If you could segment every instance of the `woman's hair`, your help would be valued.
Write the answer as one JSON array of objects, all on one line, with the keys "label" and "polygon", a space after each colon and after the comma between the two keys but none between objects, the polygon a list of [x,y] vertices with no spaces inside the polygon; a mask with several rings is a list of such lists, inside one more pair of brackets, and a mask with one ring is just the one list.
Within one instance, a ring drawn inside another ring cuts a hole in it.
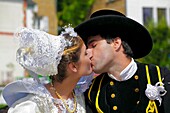
[{"label": "woman's hair", "polygon": [[80,55],[81,51],[81,48],[83,44],[83,40],[78,36],[74,37],[69,35],[70,34],[65,34],[63,35],[66,41],[66,46],[64,50],[64,52],[62,56],[62,58],[58,66],[58,73],[59,74],[55,75],[49,77],[53,80],[59,81],[57,82],[62,82],[67,76],[66,77],[67,71],[67,65],[71,62],[78,62],[79,60]]}]

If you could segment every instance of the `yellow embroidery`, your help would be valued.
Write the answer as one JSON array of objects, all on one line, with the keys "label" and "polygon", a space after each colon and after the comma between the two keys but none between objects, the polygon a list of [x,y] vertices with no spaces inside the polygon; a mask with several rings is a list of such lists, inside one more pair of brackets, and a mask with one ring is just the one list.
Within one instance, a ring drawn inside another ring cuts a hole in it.
[{"label": "yellow embroidery", "polygon": [[[156,104],[154,100],[149,100],[149,101],[148,105],[146,109],[146,113],[158,113],[158,110]],[[149,73],[149,70],[147,65],[144,67],[146,68],[146,72],[148,84],[151,84]],[[158,66],[156,66],[158,74],[159,82],[162,82],[161,77],[160,70]]]},{"label": "yellow embroidery", "polygon": [[151,84],[149,73],[149,70],[147,65],[144,67],[146,68],[146,72],[148,84]]},{"label": "yellow embroidery", "polygon": [[100,108],[98,102],[99,95],[100,91],[101,84],[104,77],[105,76],[103,76],[100,82],[97,94],[96,98],[96,102],[95,105],[96,103],[96,108],[98,112],[99,113],[104,113]]},{"label": "yellow embroidery", "polygon": [[[157,69],[159,82],[162,82],[161,77],[160,70],[159,66],[156,66]],[[162,85],[162,84],[161,83],[161,85]]]},{"label": "yellow embroidery", "polygon": [[158,113],[157,107],[155,101],[154,100],[150,100],[148,105],[146,109],[146,113]]},{"label": "yellow embroidery", "polygon": [[91,91],[93,86],[96,79],[97,78],[95,78],[89,90],[88,95],[89,100],[92,102],[90,96]]}]

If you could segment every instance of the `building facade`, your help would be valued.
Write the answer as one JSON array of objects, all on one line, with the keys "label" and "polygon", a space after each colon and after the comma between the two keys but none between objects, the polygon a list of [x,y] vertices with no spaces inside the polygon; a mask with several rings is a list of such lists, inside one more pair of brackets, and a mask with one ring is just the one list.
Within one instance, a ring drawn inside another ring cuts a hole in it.
[{"label": "building facade", "polygon": [[19,27],[24,27],[40,29],[44,31],[48,32],[51,34],[57,34],[57,26],[56,5],[56,0],[28,0],[0,0],[0,63],[0,86],[2,85],[3,86],[8,83],[17,79],[19,79],[23,77],[24,76],[29,75],[25,71],[16,61],[16,52],[19,44],[17,39],[13,37],[15,32]]},{"label": "building facade", "polygon": [[21,0],[0,0],[0,38],[0,76],[0,84],[2,85],[12,81],[17,78],[16,77],[18,74],[18,76],[23,74],[23,70],[16,62],[15,57],[15,53],[17,49],[17,39],[16,41],[13,37],[14,31],[15,33],[16,28],[23,26],[24,26],[24,8],[23,1]]},{"label": "building facade", "polygon": [[170,25],[170,0],[126,0],[126,14],[128,17],[133,18],[133,19],[138,21],[139,23],[143,24],[147,23],[148,20],[151,19],[156,23],[162,19],[162,18],[166,18],[165,19],[168,25]]},{"label": "building facade", "polygon": [[170,25],[170,0],[95,0],[94,4],[92,8],[91,12],[93,12],[99,9],[105,9],[103,8],[113,9],[121,12],[126,15],[126,16],[131,18],[137,21],[142,24],[148,23],[146,22],[151,19],[156,23],[164,17],[168,25]]}]

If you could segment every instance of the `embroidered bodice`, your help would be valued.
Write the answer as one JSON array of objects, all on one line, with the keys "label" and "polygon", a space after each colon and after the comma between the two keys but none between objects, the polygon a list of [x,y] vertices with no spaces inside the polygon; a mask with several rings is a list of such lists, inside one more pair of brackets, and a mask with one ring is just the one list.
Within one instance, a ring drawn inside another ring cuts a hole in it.
[{"label": "embroidered bodice", "polygon": [[[28,95],[23,98],[20,99],[15,102],[9,110],[9,113],[13,113],[17,110],[22,112],[16,112],[19,113],[23,112],[23,108],[26,107],[29,109],[33,110],[28,113],[70,113],[66,110],[66,108],[62,100],[60,99],[53,98],[49,92],[45,87],[44,85],[34,81],[33,79],[24,79],[26,80],[18,81],[20,83],[17,85],[21,85],[25,87],[25,89],[19,93],[28,93]],[[76,112],[74,113],[85,113],[85,105],[84,98],[83,94],[78,93],[80,94],[75,94],[76,98],[77,104]],[[66,100],[65,101],[70,109],[73,109],[74,107],[74,101],[73,97],[71,100],[70,98]],[[31,102],[32,104],[29,103]],[[33,106],[34,104],[34,108]],[[27,113],[29,112],[25,112]]]}]

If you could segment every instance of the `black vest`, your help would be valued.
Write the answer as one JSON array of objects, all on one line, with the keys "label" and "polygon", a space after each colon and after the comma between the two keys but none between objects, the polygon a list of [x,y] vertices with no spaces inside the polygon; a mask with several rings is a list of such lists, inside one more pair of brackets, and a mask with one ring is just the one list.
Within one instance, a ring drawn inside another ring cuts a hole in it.
[{"label": "black vest", "polygon": [[[93,80],[93,83],[89,89],[85,92],[85,96],[87,108],[87,113],[93,112],[93,113],[97,112],[110,113],[146,113],[146,110],[148,106],[150,100],[146,97],[145,92],[148,83],[145,64],[137,63],[138,69],[136,73],[135,73],[133,77],[126,81],[122,81],[120,82],[110,78],[107,74],[108,73],[104,73],[100,75]],[[156,99],[155,101],[158,112],[159,113],[170,113],[170,108],[168,108],[168,103],[170,106],[170,92],[169,94],[170,89],[168,84],[168,79],[167,81],[166,83],[165,80],[163,80],[165,83],[165,87],[168,92],[164,97],[162,97],[163,101],[160,107],[159,103]],[[149,74],[150,80],[152,85],[154,85],[158,82],[159,82],[158,72],[156,67],[157,66],[149,64],[151,65],[148,65],[149,69]],[[162,78],[170,79],[170,74],[169,70],[162,68],[160,69],[161,77]],[[164,98],[165,99],[167,100],[165,102]]]}]

